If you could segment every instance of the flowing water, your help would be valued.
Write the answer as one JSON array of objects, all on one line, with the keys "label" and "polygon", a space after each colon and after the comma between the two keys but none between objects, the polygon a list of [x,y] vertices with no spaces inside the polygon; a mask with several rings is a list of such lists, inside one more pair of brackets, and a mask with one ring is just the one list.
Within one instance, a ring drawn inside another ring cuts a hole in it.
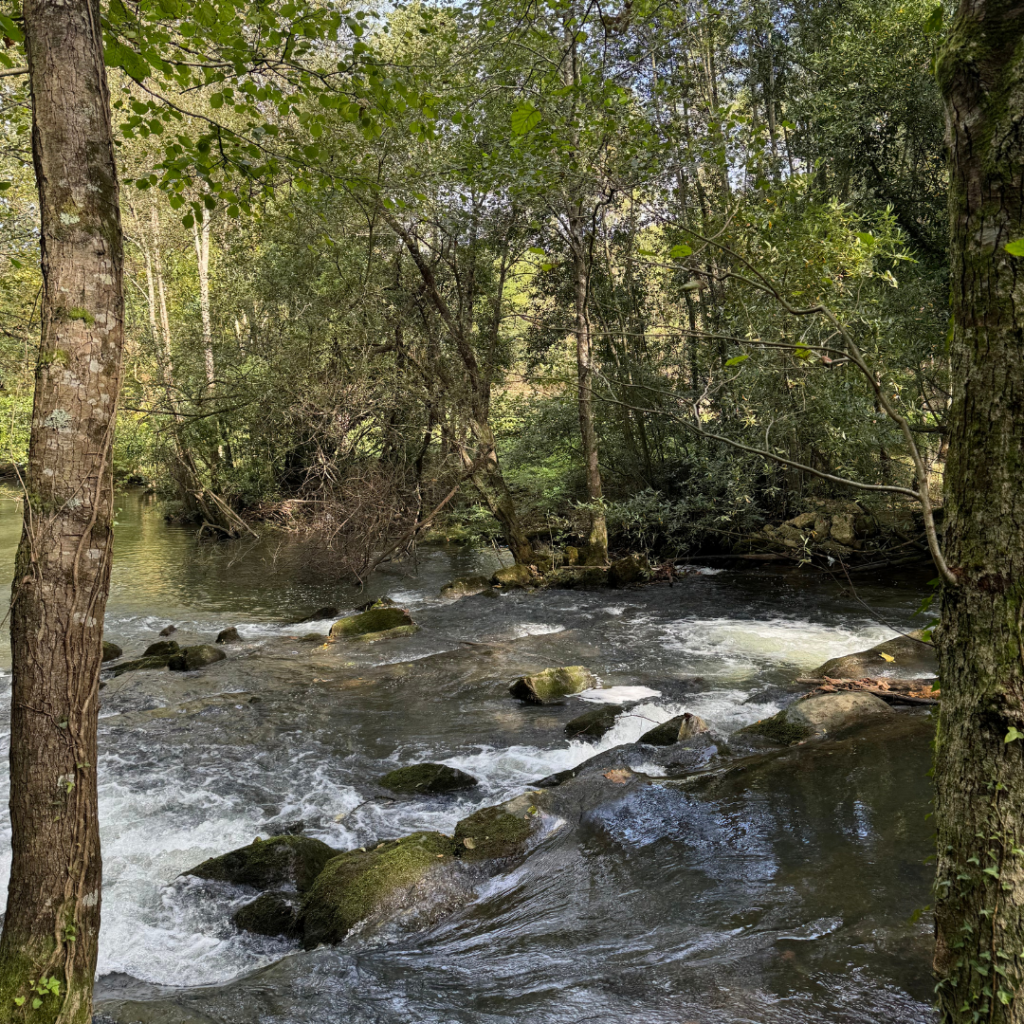
[{"label": "flowing water", "polygon": [[[654,763],[644,785],[608,789],[546,835],[525,861],[492,878],[480,877],[451,911],[307,953],[288,941],[238,933],[229,914],[252,896],[177,876],[211,855],[296,827],[343,850],[424,828],[446,831],[474,809],[517,795],[541,777],[573,767],[686,710],[702,715],[721,738],[792,700],[792,679],[828,658],[868,647],[911,625],[927,577],[863,584],[858,593],[888,626],[829,578],[795,573],[700,571],[669,585],[627,590],[518,592],[445,602],[436,595],[450,577],[494,571],[495,551],[422,551],[418,561],[380,572],[361,594],[335,576],[329,551],[291,539],[199,545],[191,532],[166,526],[154,504],[135,492],[121,499],[106,635],[135,657],[171,622],[179,643],[206,642],[232,624],[243,637],[225,660],[197,673],[137,672],[108,681],[102,693],[99,775],[105,879],[97,1009],[118,1022],[246,1024],[592,1022],[759,1022],[931,1022],[928,921],[911,918],[929,900],[929,721],[917,712],[853,740],[788,753],[755,771],[700,790],[666,778]],[[363,647],[298,639],[331,623],[286,624],[326,604],[346,609],[387,593],[423,626],[415,636]],[[459,797],[386,800],[372,782],[393,767],[424,760],[441,761],[474,774],[481,786]],[[606,687],[550,708],[522,707],[506,693],[509,679],[529,669],[586,664]],[[597,697],[629,704],[609,734],[597,742],[566,741],[562,726]],[[0,574],[10,579],[21,509],[10,495],[0,503]],[[6,748],[10,675],[5,646],[0,716]],[[9,830],[4,793],[0,884],[6,893]]]}]

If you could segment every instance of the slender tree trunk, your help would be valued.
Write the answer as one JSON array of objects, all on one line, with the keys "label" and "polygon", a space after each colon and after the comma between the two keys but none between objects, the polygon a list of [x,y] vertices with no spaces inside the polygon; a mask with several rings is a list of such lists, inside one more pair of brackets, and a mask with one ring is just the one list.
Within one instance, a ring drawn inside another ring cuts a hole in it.
[{"label": "slender tree trunk", "polygon": [[100,916],[101,870],[96,788],[98,688],[104,613],[109,587],[113,507],[111,449],[123,347],[122,239],[99,9],[97,0],[25,0],[24,14],[33,116],[33,153],[40,202],[43,287],[41,340],[30,439],[23,534],[16,561],[11,622],[13,669],[10,758],[11,777],[12,869],[0,953],[0,1020],[69,1024],[90,1022]]},{"label": "slender tree trunk", "polygon": [[207,391],[212,394],[216,380],[212,335],[209,272],[211,223],[209,217],[205,217],[201,225],[193,223],[194,240],[197,256],[198,277],[200,292],[200,306],[202,323]]},{"label": "slender tree trunk", "polygon": [[1024,258],[1011,256],[1004,247],[1024,235],[1024,8],[1017,0],[962,0],[938,64],[950,145],[951,279],[954,331],[951,352],[954,384],[946,474],[946,558],[959,583],[944,593],[940,640],[942,699],[936,747],[937,882],[935,912],[937,993],[942,1024],[1024,1022],[1024,738],[1024,560]]}]

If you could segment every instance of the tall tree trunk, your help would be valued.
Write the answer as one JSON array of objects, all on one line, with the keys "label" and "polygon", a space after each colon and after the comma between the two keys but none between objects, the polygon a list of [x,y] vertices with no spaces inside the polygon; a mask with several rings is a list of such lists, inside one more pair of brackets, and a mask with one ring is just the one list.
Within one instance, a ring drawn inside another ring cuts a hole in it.
[{"label": "tall tree trunk", "polygon": [[204,217],[202,224],[193,223],[194,240],[197,256],[198,275],[200,294],[200,307],[202,324],[206,379],[208,392],[212,394],[215,386],[215,368],[212,336],[209,270],[211,223],[209,217]]},{"label": "tall tree trunk", "polygon": [[1008,254],[1006,244],[1024,238],[1024,12],[1018,0],[962,0],[939,60],[938,77],[945,103],[950,151],[951,286],[954,328],[951,353],[954,387],[946,478],[946,558],[959,583],[944,593],[940,640],[942,699],[936,746],[937,881],[935,910],[937,991],[942,1024],[1024,1022],[1024,565],[1024,258]]},{"label": "tall tree trunk", "polygon": [[113,505],[111,451],[123,347],[122,238],[98,0],[25,0],[24,14],[33,116],[33,153],[40,203],[43,287],[41,340],[30,437],[24,525],[16,562],[11,619],[13,686],[10,754],[12,842],[11,876],[0,953],[0,1019],[85,1024],[90,1021],[100,915],[101,870],[96,788],[98,684],[105,605],[109,589]]}]

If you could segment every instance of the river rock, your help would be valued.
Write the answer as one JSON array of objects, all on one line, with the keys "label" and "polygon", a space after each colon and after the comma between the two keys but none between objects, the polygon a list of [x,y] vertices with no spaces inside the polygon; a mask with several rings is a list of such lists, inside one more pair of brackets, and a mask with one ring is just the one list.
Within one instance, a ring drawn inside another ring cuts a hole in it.
[{"label": "river rock", "polygon": [[877,676],[883,673],[917,677],[937,673],[938,663],[934,647],[910,636],[898,636],[866,650],[832,659],[807,674],[809,678],[836,678],[857,679]]},{"label": "river rock", "polygon": [[402,893],[407,893],[431,873],[454,857],[453,839],[436,832],[419,832],[395,841],[382,843],[372,850],[353,850],[334,857],[325,866],[305,896],[301,918],[304,948],[310,949],[322,943],[340,942],[355,925],[376,912],[400,904]]},{"label": "river rock", "polygon": [[171,635],[177,631],[177,626],[173,624],[169,624],[160,631],[159,636],[166,637]]},{"label": "river rock", "polygon": [[152,656],[121,663],[112,669],[112,677],[117,677],[128,672],[152,669],[163,669],[167,667],[170,659],[169,656]]},{"label": "river rock", "polygon": [[302,893],[309,889],[326,864],[339,853],[320,840],[304,836],[280,836],[264,840],[258,839],[249,845],[207,860],[182,873],[209,880],[227,882],[237,885],[248,885],[258,889],[268,889],[285,886]]},{"label": "river rock", "polygon": [[101,661],[104,662],[115,660],[123,656],[123,651],[121,647],[114,643],[104,640],[102,643],[102,656]]},{"label": "river rock", "polygon": [[447,765],[432,763],[423,764],[406,766],[392,771],[379,779],[379,784],[394,792],[405,794],[443,794],[472,788],[479,783],[473,776]]},{"label": "river rock", "polygon": [[536,806],[530,805],[528,799],[519,798],[507,804],[483,808],[458,823],[454,832],[456,855],[468,862],[511,857],[522,853],[527,842],[537,829],[539,820]]},{"label": "river rock", "polygon": [[491,583],[510,589],[521,588],[532,585],[534,581],[534,577],[526,565],[518,563],[498,570],[491,576]]},{"label": "river rock", "polygon": [[332,606],[328,606],[319,609],[306,617],[296,620],[293,624],[302,624],[330,619],[335,619],[339,614],[339,609]]},{"label": "river rock", "polygon": [[195,671],[226,658],[225,653],[212,645],[202,644],[184,648],[175,656],[168,661],[168,668],[173,671]]},{"label": "river rock", "polygon": [[300,905],[294,895],[277,890],[262,893],[253,901],[241,907],[231,918],[238,929],[265,936],[294,936],[297,932],[297,924]]},{"label": "river rock", "polygon": [[659,746],[669,746],[709,731],[709,725],[701,718],[691,713],[686,713],[682,715],[674,717],[650,730],[641,736],[640,742],[650,745]]},{"label": "river rock", "polygon": [[759,735],[775,743],[786,745],[808,739],[828,737],[867,720],[891,716],[895,713],[889,705],[875,695],[863,692],[850,691],[833,694],[826,694],[797,701],[770,718],[762,720],[739,731]]},{"label": "river rock", "polygon": [[163,657],[168,659],[177,654],[182,650],[176,641],[165,640],[150,644],[143,653],[143,658],[154,657]]},{"label": "river rock", "polygon": [[574,718],[565,725],[564,732],[568,738],[581,738],[596,739],[605,735],[614,724],[617,716],[624,710],[622,706],[605,704],[596,707]]},{"label": "river rock", "polygon": [[338,640],[372,642],[378,640],[410,635],[416,632],[418,628],[406,611],[397,608],[381,607],[367,610],[358,614],[340,619],[331,627],[330,636]]},{"label": "river rock", "polygon": [[451,599],[477,595],[490,589],[491,585],[490,581],[487,577],[479,576],[474,576],[455,579],[441,588],[440,597]]},{"label": "river rock", "polygon": [[561,703],[564,697],[596,687],[597,679],[581,665],[546,669],[541,672],[519,678],[512,683],[509,690],[512,696],[527,703],[536,704],[548,704]]},{"label": "river rock", "polygon": [[216,644],[226,644],[240,641],[240,636],[236,627],[229,627],[217,633]]},{"label": "river rock", "polygon": [[356,607],[356,612],[364,612],[372,609],[396,607],[398,603],[386,595],[366,602]]},{"label": "river rock", "polygon": [[568,566],[576,566],[580,563],[581,555],[580,548],[570,545],[565,547],[564,552],[565,564]]},{"label": "river rock", "polygon": [[643,581],[650,570],[650,566],[647,558],[639,554],[634,553],[613,563],[608,570],[608,583],[614,587],[621,587]]}]

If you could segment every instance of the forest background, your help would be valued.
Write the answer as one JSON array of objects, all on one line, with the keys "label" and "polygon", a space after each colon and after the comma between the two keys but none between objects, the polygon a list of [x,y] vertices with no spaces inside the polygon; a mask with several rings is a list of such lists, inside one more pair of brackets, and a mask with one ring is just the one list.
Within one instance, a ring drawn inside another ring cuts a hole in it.
[{"label": "forest background", "polygon": [[[259,522],[324,531],[354,574],[428,527],[460,540],[504,539],[522,562],[544,545],[578,544],[602,561],[608,544],[666,556],[730,550],[763,526],[852,496],[835,478],[853,478],[877,488],[854,495],[877,522],[909,507],[917,456],[939,503],[949,397],[947,172],[941,103],[932,67],[945,13],[930,0],[821,0],[594,4],[555,0],[523,5],[487,0],[478,4],[371,9],[345,17],[345,74],[327,45],[313,59],[331,90],[296,87],[285,45],[239,88],[226,53],[179,94],[146,77],[111,68],[126,244],[127,362],[113,458],[120,479],[154,485],[172,515],[233,536]],[[0,457],[13,467],[25,461],[39,337],[38,202],[24,122],[30,117],[25,77],[0,71]]]}]

